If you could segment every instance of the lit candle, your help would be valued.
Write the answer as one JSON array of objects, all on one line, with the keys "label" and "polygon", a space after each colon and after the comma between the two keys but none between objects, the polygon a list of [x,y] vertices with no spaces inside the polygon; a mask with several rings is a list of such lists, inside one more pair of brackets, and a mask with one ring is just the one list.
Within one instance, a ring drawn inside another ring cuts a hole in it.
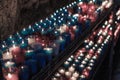
[{"label": "lit candle", "polygon": [[8,61],[4,63],[4,67],[8,68],[16,65],[15,64],[15,63],[11,61]]},{"label": "lit candle", "polygon": [[89,70],[88,69],[84,69],[82,73],[84,75],[85,75],[86,78],[90,77],[89,76]]},{"label": "lit candle", "polygon": [[54,52],[53,56],[57,56],[58,55],[60,50],[59,51],[60,47],[60,44],[58,42],[54,42],[49,45],[53,48],[53,54]]},{"label": "lit candle", "polygon": [[59,43],[60,43],[60,51],[63,51],[65,48],[66,41],[61,35],[58,40],[55,41]]},{"label": "lit candle", "polygon": [[87,63],[87,62],[83,60],[81,63],[81,64],[86,65]]},{"label": "lit candle", "polygon": [[69,67],[68,71],[69,69],[69,72],[73,73],[75,70],[76,69],[72,66],[70,67]]},{"label": "lit candle", "polygon": [[46,56],[47,56],[47,60],[50,61],[52,60],[53,50],[53,48],[52,48],[47,47],[43,49]]},{"label": "lit candle", "polygon": [[112,2],[108,2],[106,6],[104,7],[106,8],[110,8],[110,7],[112,4]]},{"label": "lit candle", "polygon": [[75,59],[70,57],[66,60],[71,63],[74,61],[74,60]]},{"label": "lit candle", "polygon": [[33,34],[35,32],[34,28],[30,25],[29,24],[28,30],[29,34]]},{"label": "lit candle", "polygon": [[19,46],[13,45],[10,49],[9,47],[9,51],[12,52],[13,55],[16,55],[21,53],[21,48]]},{"label": "lit candle", "polygon": [[68,32],[68,26],[66,25],[61,26],[58,30],[58,32],[59,30],[61,34],[65,32]]},{"label": "lit candle", "polygon": [[41,32],[42,36],[43,35],[47,34],[47,32],[44,27],[43,29],[42,27]]},{"label": "lit candle", "polygon": [[20,68],[20,72],[19,77],[20,75],[20,80],[29,80],[30,75],[29,70],[27,66],[21,66]]},{"label": "lit candle", "polygon": [[79,73],[78,72],[74,72],[73,75],[73,77],[78,78],[79,77]]},{"label": "lit candle", "polygon": [[59,69],[59,73],[61,73],[63,75],[65,72],[65,70],[63,69]]},{"label": "lit candle", "polygon": [[18,74],[7,73],[9,74],[5,75],[4,74],[4,78],[7,80],[19,80],[18,75]]},{"label": "lit candle", "polygon": [[56,80],[58,79],[54,77],[50,80]]},{"label": "lit candle", "polygon": [[70,76],[71,78],[72,73],[68,71],[66,71],[65,74],[65,76],[69,78]]},{"label": "lit candle", "polygon": [[71,41],[71,35],[68,33],[63,33],[62,35],[66,40],[66,45],[68,45]]},{"label": "lit candle", "polygon": [[36,53],[32,50],[29,50],[25,51],[25,58],[27,59],[31,59],[35,54]]},{"label": "lit candle", "polygon": [[2,44],[1,49],[3,51],[4,51],[9,47],[5,44]]},{"label": "lit candle", "polygon": [[67,61],[64,62],[64,67],[67,69],[70,65],[71,64]]},{"label": "lit candle", "polygon": [[23,63],[24,62],[24,58],[25,58],[23,53],[22,52],[21,48],[18,46],[14,45],[9,49],[10,51],[10,53],[11,51],[14,57],[15,61],[15,62],[19,64],[19,63]]},{"label": "lit candle", "polygon": [[81,66],[80,64],[78,68],[79,72],[82,72],[83,68],[84,70],[85,65],[81,64]]},{"label": "lit candle", "polygon": [[28,42],[27,41],[21,40],[20,47],[22,49],[26,49],[28,46]]},{"label": "lit candle", "polygon": [[60,78],[61,76],[61,74],[57,73],[55,73],[55,77]]},{"label": "lit candle", "polygon": [[85,75],[81,75],[79,79],[77,80],[85,80],[86,79]]},{"label": "lit candle", "polygon": [[94,64],[90,62],[88,65],[91,67],[95,66],[94,65]]},{"label": "lit candle", "polygon": [[52,31],[52,32],[55,37],[58,37],[60,35],[60,31],[56,30]]},{"label": "lit candle", "polygon": [[13,57],[12,53],[7,51],[7,52],[2,54],[3,60],[6,60],[13,59]]},{"label": "lit candle", "polygon": [[21,32],[21,33],[23,36],[27,36],[29,32],[28,33],[27,29],[24,28]]},{"label": "lit candle", "polygon": [[35,38],[33,37],[28,37],[27,40],[28,40],[28,44],[31,45],[35,43]]},{"label": "lit candle", "polygon": [[75,77],[71,77],[70,80],[77,80],[77,78]]},{"label": "lit candle", "polygon": [[76,59],[75,62],[76,65],[80,65],[78,64],[80,63],[78,59]]}]

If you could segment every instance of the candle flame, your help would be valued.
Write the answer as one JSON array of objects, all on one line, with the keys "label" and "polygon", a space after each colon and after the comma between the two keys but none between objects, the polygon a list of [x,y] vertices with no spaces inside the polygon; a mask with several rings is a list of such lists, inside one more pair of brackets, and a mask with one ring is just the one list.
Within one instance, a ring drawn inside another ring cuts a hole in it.
[{"label": "candle flame", "polygon": [[9,72],[8,74],[8,78],[12,78],[12,76]]}]

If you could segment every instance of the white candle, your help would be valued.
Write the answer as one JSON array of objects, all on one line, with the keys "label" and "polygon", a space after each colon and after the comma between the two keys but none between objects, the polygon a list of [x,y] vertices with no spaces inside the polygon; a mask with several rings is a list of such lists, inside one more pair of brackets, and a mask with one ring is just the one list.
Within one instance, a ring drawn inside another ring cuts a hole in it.
[{"label": "white candle", "polygon": [[61,75],[58,73],[55,74],[56,77],[60,77]]},{"label": "white candle", "polygon": [[5,64],[5,67],[10,67],[14,65],[16,63],[9,61],[8,60]]},{"label": "white candle", "polygon": [[70,80],[77,80],[77,78],[75,77],[71,77]]},{"label": "white candle", "polygon": [[28,39],[28,44],[31,45],[35,43],[35,38],[28,38],[27,41]]},{"label": "white candle", "polygon": [[65,75],[68,77],[71,77],[72,73],[68,71],[66,73],[65,71]]},{"label": "white candle", "polygon": [[70,68],[69,66],[69,71],[73,73],[75,70],[75,69],[72,65]]},{"label": "white candle", "polygon": [[86,61],[85,62],[83,59],[82,64],[85,64],[83,65],[87,64]]},{"label": "white candle", "polygon": [[3,53],[2,57],[3,55],[3,60],[12,59],[13,57],[12,53],[7,51],[6,53]]},{"label": "white candle", "polygon": [[83,60],[87,62],[87,61],[90,59],[86,58]]},{"label": "white candle", "polygon": [[64,75],[65,71],[64,69],[60,69],[59,71],[62,75],[63,73]]},{"label": "white candle", "polygon": [[73,75],[73,77],[78,78],[79,77],[79,73],[78,72],[74,72]]},{"label": "white candle", "polygon": [[106,3],[108,4],[104,7],[106,8],[110,8],[110,7],[112,4],[112,2],[108,2],[110,3]]},{"label": "white candle", "polygon": [[53,80],[58,80],[58,79],[54,77],[54,78],[51,79]]}]

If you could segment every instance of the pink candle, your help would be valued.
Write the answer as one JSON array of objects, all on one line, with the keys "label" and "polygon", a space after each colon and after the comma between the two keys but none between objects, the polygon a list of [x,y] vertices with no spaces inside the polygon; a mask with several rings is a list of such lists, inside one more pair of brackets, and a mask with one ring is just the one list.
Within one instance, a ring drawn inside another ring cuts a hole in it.
[{"label": "pink candle", "polygon": [[82,74],[87,78],[89,77],[89,70],[88,69],[84,69]]},{"label": "pink candle", "polygon": [[74,40],[75,36],[74,31],[71,29],[69,29],[69,33],[71,34],[71,40]]},{"label": "pink candle", "polygon": [[18,46],[14,45],[9,49],[10,51],[10,53],[11,51],[13,55],[16,55],[21,53],[21,48]]},{"label": "pink candle", "polygon": [[18,75],[18,74],[13,73],[15,74],[9,73],[6,75],[4,75],[4,78],[7,80],[19,80]]},{"label": "pink candle", "polygon": [[88,7],[89,6],[85,3],[84,3],[79,6],[82,8],[82,12],[85,13],[87,13]]},{"label": "pink candle", "polygon": [[14,45],[9,49],[10,51],[10,53],[11,51],[13,55],[16,63],[20,63],[24,62],[24,54],[22,52],[21,48],[18,46]]}]

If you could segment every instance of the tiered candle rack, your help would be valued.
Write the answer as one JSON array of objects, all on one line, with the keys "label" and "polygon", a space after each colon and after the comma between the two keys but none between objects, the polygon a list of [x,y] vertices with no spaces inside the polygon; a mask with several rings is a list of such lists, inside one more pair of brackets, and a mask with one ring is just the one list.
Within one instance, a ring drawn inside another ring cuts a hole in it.
[{"label": "tiered candle rack", "polygon": [[55,64],[50,65],[52,64],[47,65],[43,70],[34,77],[33,78],[32,80],[38,80],[43,79],[44,80],[48,80],[52,77],[51,76],[60,66],[69,56],[71,56],[72,53],[73,55],[75,51],[80,47],[87,36],[89,36],[90,33],[99,27],[100,24],[101,26],[101,23],[105,21],[111,12],[113,8],[113,7],[112,5],[106,13],[106,11],[102,13],[101,17],[93,24],[88,28],[90,29],[88,29],[77,39],[68,46],[70,47],[67,47],[62,53],[61,51],[61,55],[58,55],[60,56],[56,58],[51,62]]}]

